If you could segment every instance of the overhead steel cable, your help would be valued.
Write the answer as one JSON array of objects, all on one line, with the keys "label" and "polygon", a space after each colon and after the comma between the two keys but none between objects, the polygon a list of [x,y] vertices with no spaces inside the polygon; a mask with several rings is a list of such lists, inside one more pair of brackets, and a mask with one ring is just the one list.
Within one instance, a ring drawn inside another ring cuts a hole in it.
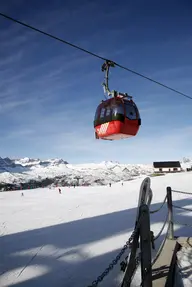
[{"label": "overhead steel cable", "polygon": [[[37,32],[49,37],[62,43],[70,46],[97,58],[104,61],[109,61],[109,59],[108,59],[81,47],[67,41],[63,39],[46,32],[35,27],[25,23],[21,21],[9,16],[5,14],[0,12],[0,16],[26,27]],[[112,62],[118,67],[127,71],[143,78],[154,83],[163,87],[174,92],[191,100],[192,100],[192,97],[186,94],[168,86],[162,83],[135,71],[122,65],[115,62],[116,61],[110,61]]]}]

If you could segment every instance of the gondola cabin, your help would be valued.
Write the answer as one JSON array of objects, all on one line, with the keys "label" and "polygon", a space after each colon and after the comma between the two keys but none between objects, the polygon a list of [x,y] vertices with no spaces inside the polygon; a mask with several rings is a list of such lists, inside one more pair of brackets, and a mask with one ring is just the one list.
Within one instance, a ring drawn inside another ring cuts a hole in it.
[{"label": "gondola cabin", "polygon": [[141,125],[141,121],[138,109],[136,105],[132,99],[128,99],[120,96],[116,96],[105,101],[102,101],[100,105],[97,108],[94,121],[95,135],[96,139],[112,140],[116,140],[120,139],[127,138],[134,136],[138,133],[139,127]]}]

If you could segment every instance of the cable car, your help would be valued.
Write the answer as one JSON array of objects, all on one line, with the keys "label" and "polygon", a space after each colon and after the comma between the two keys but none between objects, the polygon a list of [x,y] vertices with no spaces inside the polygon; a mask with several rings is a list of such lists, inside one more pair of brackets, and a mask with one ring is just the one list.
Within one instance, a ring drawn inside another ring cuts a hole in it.
[{"label": "cable car", "polygon": [[106,65],[101,69],[106,69],[107,73],[106,77],[107,81],[103,85],[108,94],[112,96],[112,97],[106,100],[101,102],[97,107],[94,120],[95,136],[96,139],[111,140],[117,140],[131,137],[136,136],[139,130],[140,124],[141,126],[141,121],[138,109],[136,105],[132,99],[132,97],[127,94],[123,94],[116,91],[111,92],[108,87],[108,77],[109,67],[112,63],[110,62],[104,64]]}]

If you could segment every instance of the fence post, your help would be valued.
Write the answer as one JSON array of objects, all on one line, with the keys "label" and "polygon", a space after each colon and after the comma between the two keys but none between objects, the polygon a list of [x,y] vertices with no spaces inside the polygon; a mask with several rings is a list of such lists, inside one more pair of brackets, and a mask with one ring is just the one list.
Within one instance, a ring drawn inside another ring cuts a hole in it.
[{"label": "fence post", "polygon": [[152,287],[152,277],[151,258],[151,241],[150,222],[150,216],[149,209],[148,205],[144,204],[140,206],[140,213],[142,217],[142,219],[140,229],[140,235],[141,255],[141,266],[142,286],[145,287]]},{"label": "fence post", "polygon": [[172,199],[172,192],[171,187],[167,187],[167,199],[168,215],[168,219],[169,225],[168,230],[168,234],[167,238],[173,240],[174,238],[174,234],[173,219],[173,214]]}]

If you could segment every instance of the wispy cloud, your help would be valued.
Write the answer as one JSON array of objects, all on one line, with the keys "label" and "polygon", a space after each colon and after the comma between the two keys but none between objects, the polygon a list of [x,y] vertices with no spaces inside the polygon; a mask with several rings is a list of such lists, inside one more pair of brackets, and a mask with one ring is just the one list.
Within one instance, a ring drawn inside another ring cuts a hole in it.
[{"label": "wispy cloud", "polygon": [[6,113],[21,106],[27,105],[31,103],[31,100],[26,100],[20,101],[22,100],[16,100],[18,101],[13,101],[2,104],[0,104],[0,114],[5,113]]},{"label": "wispy cloud", "polygon": [[11,65],[17,63],[19,61],[21,61],[23,55],[23,51],[21,50],[17,51],[15,52],[17,53],[11,54],[11,55],[0,60],[0,69],[1,71],[4,67],[5,69],[7,65]]},{"label": "wispy cloud", "polygon": [[[96,107],[103,98],[103,91],[101,85],[104,75],[101,71],[102,61],[20,26],[0,18],[2,24],[0,30],[0,123],[3,136],[1,143],[1,151],[7,155],[17,152],[22,154],[41,157],[47,156],[63,156],[70,161],[84,161],[110,159],[129,162],[140,162],[149,161],[157,157],[163,159],[175,156],[190,150],[191,134],[191,127],[184,128],[190,121],[191,109],[187,102],[182,101],[178,98],[170,97],[170,93],[144,80],[117,68],[110,73],[110,87],[131,93],[136,101],[140,110],[142,121],[142,125],[137,137],[126,140],[111,142],[94,140],[93,120]],[[108,57],[124,65],[152,76],[176,87],[184,87],[186,92],[190,92],[192,68],[189,60],[181,65],[176,56],[173,65],[169,61],[168,53],[165,58],[162,50],[158,59],[153,52],[161,48],[171,47],[171,51],[175,50],[174,46],[178,39],[172,39],[166,44],[164,38],[158,34],[158,40],[151,29],[152,23],[138,22],[138,14],[133,14],[139,9],[132,5],[127,9],[117,4],[109,6],[102,4],[102,8],[97,2],[89,1],[75,4],[71,2],[66,5],[60,5],[53,3],[41,2],[43,9],[36,9],[35,5],[27,6],[22,0],[16,7],[20,12],[17,18],[29,23],[101,55]],[[15,12],[6,4],[4,8],[14,17]],[[185,35],[185,41],[189,41],[189,35]],[[161,60],[159,67],[156,60]],[[23,10],[19,8],[22,2]]]}]

